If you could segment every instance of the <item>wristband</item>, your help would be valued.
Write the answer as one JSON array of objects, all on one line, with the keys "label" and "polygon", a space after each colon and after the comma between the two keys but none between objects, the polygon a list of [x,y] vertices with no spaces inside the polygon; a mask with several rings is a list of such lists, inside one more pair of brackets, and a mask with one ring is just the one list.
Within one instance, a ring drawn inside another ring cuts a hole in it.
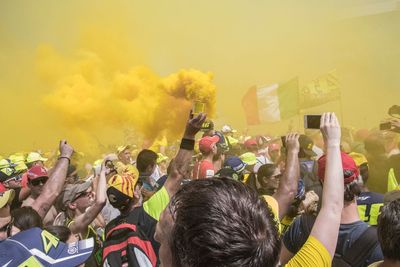
[{"label": "wristband", "polygon": [[180,146],[181,149],[190,150],[194,150],[195,141],[192,139],[190,139],[182,138]]},{"label": "wristband", "polygon": [[63,156],[61,156],[58,158],[59,160],[63,158],[68,160],[68,164],[70,164],[71,161],[69,157]]}]

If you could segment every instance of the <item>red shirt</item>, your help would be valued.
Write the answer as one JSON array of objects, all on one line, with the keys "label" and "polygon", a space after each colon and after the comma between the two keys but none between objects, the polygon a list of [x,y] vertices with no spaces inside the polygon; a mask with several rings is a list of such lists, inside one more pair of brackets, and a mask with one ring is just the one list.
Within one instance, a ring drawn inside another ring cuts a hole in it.
[{"label": "red shirt", "polygon": [[201,161],[196,163],[193,170],[193,179],[197,179],[210,178],[214,176],[215,172],[214,168],[213,163],[207,160],[201,160]]}]

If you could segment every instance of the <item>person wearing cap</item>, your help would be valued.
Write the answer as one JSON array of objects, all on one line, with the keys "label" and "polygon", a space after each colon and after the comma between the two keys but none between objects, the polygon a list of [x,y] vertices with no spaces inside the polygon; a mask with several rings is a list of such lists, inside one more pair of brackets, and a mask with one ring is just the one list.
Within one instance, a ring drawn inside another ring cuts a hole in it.
[{"label": "person wearing cap", "polygon": [[73,148],[64,140],[61,140],[59,146],[60,156],[54,168],[52,174],[48,178],[48,180],[43,187],[41,193],[30,205],[39,215],[43,219],[46,215],[59,195],[63,188],[70,159],[73,152]]},{"label": "person wearing cap", "polygon": [[130,173],[135,176],[138,177],[138,173],[136,168],[134,165],[134,161],[132,160],[131,149],[132,147],[129,145],[125,145],[123,146],[119,146],[117,149],[117,154],[118,160],[115,164],[116,169],[119,174]]},{"label": "person wearing cap", "polygon": [[5,239],[8,238],[7,233],[11,219],[10,210],[11,204],[15,196],[15,193],[13,189],[6,189],[0,182],[0,241]]},{"label": "person wearing cap", "polygon": [[203,124],[201,130],[203,133],[202,137],[209,136],[211,137],[215,135],[214,126],[214,125],[213,121],[209,120],[206,120]]},{"label": "person wearing cap", "polygon": [[170,168],[170,172],[164,184],[158,191],[142,204],[142,197],[141,190],[142,184],[141,180],[134,179],[130,176],[116,175],[111,178],[108,183],[107,195],[111,205],[120,210],[121,215],[107,224],[105,231],[106,238],[111,229],[125,222],[139,226],[146,236],[151,242],[155,253],[158,255],[159,243],[155,241],[154,236],[155,229],[161,213],[167,206],[171,197],[174,195],[181,185],[183,180],[189,177],[190,165],[193,154],[195,134],[199,132],[203,123],[206,118],[205,114],[201,113],[196,116],[188,119],[179,150]]},{"label": "person wearing cap", "polygon": [[30,168],[36,165],[38,165],[42,167],[45,167],[44,164],[48,159],[43,157],[42,156],[40,153],[36,152],[33,152],[29,153],[26,159],[26,163],[28,168]]},{"label": "person wearing cap", "polygon": [[64,212],[65,212],[66,220],[62,223],[70,229],[73,234],[77,234],[82,239],[93,238],[95,242],[95,246],[93,255],[89,259],[87,263],[90,266],[100,266],[99,250],[101,245],[101,241],[98,237],[96,230],[91,225],[92,223],[100,213],[106,204],[106,178],[107,172],[106,161],[104,159],[100,172],[95,195],[92,190],[92,181],[87,181],[82,183],[68,184],[65,188],[61,199]]},{"label": "person wearing cap", "polygon": [[202,155],[201,161],[195,163],[193,170],[193,179],[200,179],[213,177],[216,172],[214,168],[213,159],[216,154],[217,156],[217,148],[216,144],[220,139],[217,135],[211,137],[209,136],[202,137],[199,141],[199,149]]},{"label": "person wearing cap", "polygon": [[243,180],[243,173],[245,169],[246,165],[239,157],[233,156],[228,158],[227,158],[224,163],[224,167],[217,172],[215,176],[218,177],[229,177],[236,180],[241,181]]},{"label": "person wearing cap", "polygon": [[[30,196],[25,200],[23,201],[22,206],[28,207],[32,205],[35,201],[43,192],[44,185],[45,185],[49,178],[49,176],[45,168],[39,165],[35,165],[27,171],[28,186],[31,192]],[[57,215],[57,211],[52,204],[49,210],[43,219],[43,225],[51,225]]]},{"label": "person wearing cap", "polygon": [[348,154],[354,161],[356,165],[359,170],[359,176],[357,180],[361,192],[357,198],[357,206],[360,218],[365,222],[366,222],[370,225],[377,225],[378,221],[378,216],[383,205],[384,201],[384,195],[379,193],[374,192],[370,192],[366,184],[368,179],[368,175],[369,171],[368,162],[365,156],[360,153],[352,152]]},{"label": "person wearing cap", "polygon": [[93,250],[93,240],[91,239],[74,242],[66,244],[50,233],[37,227],[35,227],[21,232],[7,239],[0,243],[0,249],[1,253],[0,262],[0,266],[30,266],[34,267],[39,266],[52,266],[56,267],[73,266],[81,266],[90,256]]},{"label": "person wearing cap", "polygon": [[[359,216],[356,199],[360,193],[360,189],[357,182],[359,171],[353,159],[344,152],[340,152],[343,169],[344,197],[344,205],[341,211],[340,226],[338,234],[338,241],[336,247],[336,255],[344,256],[351,251],[351,247],[358,239],[362,237],[368,228],[368,224],[362,221]],[[285,234],[283,240],[283,245],[281,256],[281,262],[285,263],[301,248],[308,236],[316,217],[312,215],[302,215],[294,221]],[[383,259],[382,251],[378,243],[376,232],[371,232],[371,237],[374,242],[372,246],[365,241],[365,253],[364,258],[361,258],[362,266],[367,266],[371,263]],[[318,176],[323,184],[326,177],[325,172],[327,156],[323,155],[318,161]],[[324,199],[325,190],[322,196]],[[347,263],[352,265],[352,262]]]},{"label": "person wearing cap", "polygon": [[22,204],[22,202],[30,192],[28,188],[22,188],[21,185],[22,176],[21,173],[16,171],[15,168],[16,164],[11,163],[10,159],[2,159],[0,162],[0,184],[7,189],[13,189],[15,196],[11,204],[11,209],[19,208]]},{"label": "person wearing cap", "polygon": [[221,130],[221,131],[223,134],[226,142],[230,150],[233,147],[237,146],[239,142],[239,140],[233,137],[233,134],[237,132],[234,128],[233,130],[232,127],[228,125],[224,125]]}]

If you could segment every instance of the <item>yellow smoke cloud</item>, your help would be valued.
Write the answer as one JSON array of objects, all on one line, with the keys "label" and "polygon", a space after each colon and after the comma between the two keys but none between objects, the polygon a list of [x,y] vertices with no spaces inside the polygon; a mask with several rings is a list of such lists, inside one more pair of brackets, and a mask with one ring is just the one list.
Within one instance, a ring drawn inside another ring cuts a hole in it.
[{"label": "yellow smoke cloud", "polygon": [[59,55],[52,47],[45,46],[38,49],[38,69],[40,77],[50,84],[54,89],[50,90],[43,98],[45,105],[57,114],[68,129],[79,136],[79,144],[86,144],[86,150],[90,144],[93,148],[93,132],[103,131],[108,129],[119,130],[126,128],[133,128],[146,139],[152,141],[164,134],[171,139],[177,138],[181,133],[193,101],[201,101],[205,103],[208,115],[212,117],[215,113],[216,95],[216,87],[213,83],[213,73],[205,73],[194,69],[182,70],[164,77],[158,75],[145,66],[134,66],[129,71],[125,72],[104,67],[102,56],[91,52],[80,52],[75,60],[67,59]]}]

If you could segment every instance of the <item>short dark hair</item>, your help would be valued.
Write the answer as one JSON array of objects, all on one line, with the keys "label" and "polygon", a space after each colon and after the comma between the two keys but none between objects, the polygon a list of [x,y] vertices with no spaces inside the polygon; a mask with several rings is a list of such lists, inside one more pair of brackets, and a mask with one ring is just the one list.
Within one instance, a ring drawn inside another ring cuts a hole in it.
[{"label": "short dark hair", "polygon": [[55,236],[61,241],[65,243],[67,242],[72,233],[70,229],[68,227],[61,225],[51,225],[47,226],[43,229],[49,232],[53,235]]},{"label": "short dark hair", "polygon": [[351,182],[351,183],[344,186],[344,201],[349,202],[353,201],[354,199],[360,195],[361,191],[360,185],[355,181]]},{"label": "short dark hair", "polygon": [[12,226],[13,225],[18,228],[22,231],[30,229],[36,227],[42,228],[43,224],[42,225],[42,220],[39,214],[31,207],[22,207],[11,211],[12,222]]},{"label": "short dark hair", "polygon": [[275,171],[277,167],[277,165],[268,163],[261,166],[260,167],[257,172],[257,179],[259,183],[262,187],[266,187],[266,183],[265,183],[263,178],[270,178]]},{"label": "short dark hair", "polygon": [[395,261],[400,261],[400,205],[400,199],[396,199],[383,206],[380,214],[378,218],[378,228],[377,226],[378,237],[384,257],[390,260]]},{"label": "short dark hair", "polygon": [[229,178],[212,178],[195,180],[183,185],[172,199],[169,207],[175,222],[172,228],[169,242],[174,266],[188,266],[192,267],[203,266],[275,266],[278,260],[281,246],[275,221],[272,213],[265,202],[258,197],[257,193],[242,183]]},{"label": "short dark hair", "polygon": [[137,159],[136,166],[139,172],[145,172],[146,170],[149,166],[153,166],[156,164],[158,156],[154,151],[146,149],[142,149],[144,150],[140,151],[137,157]]}]

